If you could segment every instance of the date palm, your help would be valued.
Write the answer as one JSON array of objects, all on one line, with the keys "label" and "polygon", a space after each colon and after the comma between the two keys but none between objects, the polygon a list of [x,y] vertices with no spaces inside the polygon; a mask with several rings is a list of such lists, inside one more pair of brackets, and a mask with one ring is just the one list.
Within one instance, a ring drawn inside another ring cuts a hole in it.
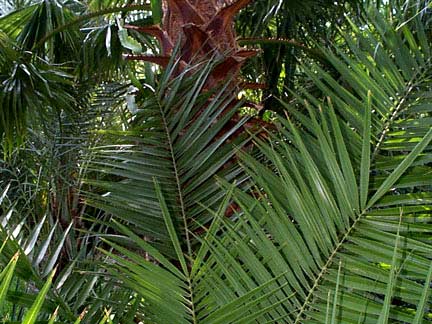
[{"label": "date palm", "polygon": [[[70,111],[52,109],[50,128],[31,130],[25,151],[15,148],[9,159],[1,162],[0,241],[0,312],[5,322],[33,321],[80,323],[430,323],[432,260],[430,213],[432,132],[430,125],[431,44],[429,11],[418,10],[419,1],[402,10],[387,4],[380,9],[365,6],[369,14],[361,21],[347,19],[347,27],[338,32],[333,47],[317,49],[332,68],[310,59],[302,61],[300,73],[307,76],[292,102],[280,101],[287,115],[279,116],[265,138],[239,131],[247,121],[237,119],[234,94],[243,86],[239,70],[247,54],[236,44],[231,17],[247,2],[174,1],[160,2],[163,15],[160,26],[155,26],[158,1],[151,1],[155,22],[148,22],[147,16],[127,17],[129,36],[120,30],[118,43],[114,44],[113,26],[84,30],[87,39],[95,40],[93,56],[108,64],[108,44],[118,45],[136,49],[152,43],[141,31],[159,38],[160,48],[151,55],[131,52],[127,57],[140,59],[119,67],[116,73],[96,74],[96,69],[77,69],[73,83],[59,84],[54,77],[34,89],[57,89],[54,97],[64,93],[54,86],[84,89],[71,107],[80,109],[76,120]],[[68,216],[67,193],[55,213],[47,197],[57,191],[58,180],[79,185],[79,216],[61,224],[58,212]],[[20,54],[20,43],[14,40],[25,29],[13,28],[14,15],[3,18],[5,47],[0,47],[1,78],[5,78],[14,53]],[[50,64],[49,45],[38,50],[48,71],[66,67]],[[34,69],[26,69],[26,57],[22,55],[17,68],[37,75],[40,61],[34,56]],[[61,25],[47,35],[39,35],[35,45],[63,32]],[[41,7],[35,6],[20,14],[41,18]],[[36,98],[46,98],[50,108],[57,107],[47,92],[36,91]],[[87,83],[89,75],[108,78],[103,84]],[[161,73],[142,59],[163,65]],[[92,7],[110,5],[111,1],[97,1]],[[246,149],[251,140],[255,150]]]}]

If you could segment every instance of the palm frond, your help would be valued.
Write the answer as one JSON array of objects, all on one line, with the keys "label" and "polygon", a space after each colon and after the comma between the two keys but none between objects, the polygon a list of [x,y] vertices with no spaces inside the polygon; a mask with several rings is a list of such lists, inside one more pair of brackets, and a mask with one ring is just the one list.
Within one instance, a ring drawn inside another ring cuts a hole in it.
[{"label": "palm frond", "polygon": [[[260,232],[273,242],[281,245],[279,254],[258,254],[276,264],[282,264],[290,270],[288,293],[296,291],[292,304],[284,303],[288,309],[284,318],[275,321],[291,323],[373,323],[382,322],[411,323],[414,319],[426,321],[430,314],[423,314],[423,304],[432,302],[423,293],[429,279],[431,247],[430,197],[431,183],[427,177],[419,179],[418,174],[428,174],[431,170],[429,163],[432,135],[428,106],[422,97],[430,83],[429,49],[419,45],[424,27],[414,23],[414,28],[398,34],[388,22],[376,13],[374,26],[365,31],[356,30],[357,42],[347,40],[354,55],[326,52],[346,84],[342,85],[321,69],[318,74],[310,73],[311,78],[331,99],[325,103],[305,92],[310,103],[304,105],[304,114],[292,108],[288,108],[293,120],[280,118],[280,134],[272,137],[271,144],[256,141],[269,162],[267,166],[245,155],[243,161],[257,188],[256,199],[238,191],[235,195],[244,213],[238,218],[248,220],[244,236],[250,238],[251,217],[261,225]],[[262,245],[251,239],[250,243],[258,252]],[[397,134],[406,139],[393,146]],[[375,57],[381,64],[373,62],[373,50],[378,53]],[[269,262],[265,265],[277,274],[276,270]],[[412,130],[407,130],[407,124],[412,125]]]},{"label": "palm frond", "polygon": [[[388,315],[393,320],[409,323],[413,320],[412,312],[406,309],[414,309],[420,298],[423,280],[427,279],[430,263],[431,246],[418,231],[430,236],[431,223],[412,224],[423,216],[404,211],[404,207],[386,209],[380,203],[380,199],[391,191],[392,187],[432,139],[432,129],[400,164],[389,174],[376,192],[370,195],[365,209],[359,206],[360,194],[358,189],[359,177],[355,175],[355,168],[347,154],[350,143],[343,139],[339,123],[334,113],[329,113],[333,115],[319,118],[330,120],[329,128],[321,128],[312,114],[313,135],[298,129],[287,121],[286,130],[280,130],[290,142],[281,142],[273,148],[263,144],[262,148],[273,167],[269,168],[245,156],[245,164],[257,185],[264,191],[259,202],[241,194],[243,210],[253,209],[253,216],[263,227],[262,231],[276,242],[284,242],[279,259],[273,254],[270,260],[284,264],[292,270],[290,281],[292,291],[297,291],[297,307],[293,305],[285,321],[289,323],[322,323],[326,321],[326,306],[332,306],[334,293],[338,276],[338,267],[341,266],[338,290],[336,323],[356,323],[360,320],[376,322],[383,306],[390,269],[399,273],[395,284],[393,301],[406,306],[405,308],[392,305]],[[397,236],[401,242],[397,249],[395,265],[391,267],[394,245]],[[381,212],[387,212],[390,217],[379,217]],[[423,202],[422,207],[427,209],[428,202]],[[398,226],[399,216],[402,220]]]},{"label": "palm frond", "polygon": [[[223,219],[216,216],[215,220],[201,240],[201,245],[193,259],[188,260],[190,268],[185,262],[183,255],[178,257],[184,266],[179,269],[146,241],[140,238],[126,227],[117,224],[119,231],[127,235],[131,241],[149,254],[147,258],[130,251],[112,241],[107,243],[118,252],[128,257],[125,259],[113,253],[104,252],[116,262],[107,269],[112,275],[142,297],[142,303],[137,310],[137,319],[151,323],[243,323],[250,323],[256,320],[267,318],[268,313],[278,314],[278,307],[284,308],[283,304],[289,301],[293,295],[285,295],[282,289],[287,285],[281,274],[274,277],[260,268],[262,284],[258,284],[252,280],[242,281],[248,277],[239,258],[239,253],[248,243],[236,233],[236,229],[227,223]],[[180,248],[178,238],[172,228],[172,217],[167,210],[164,216],[166,226],[174,245]],[[229,194],[223,203],[219,213],[222,217],[230,196]],[[218,234],[219,230],[224,232],[224,238],[221,242]],[[162,203],[164,198],[156,185],[156,191],[160,196]],[[252,255],[251,263],[259,261]]]},{"label": "palm frond", "polygon": [[[124,102],[124,86],[106,84],[105,89],[89,90],[91,99],[79,98],[90,104],[79,112],[62,113],[59,117],[55,114],[47,114],[51,123],[41,133],[37,128],[31,129],[23,150],[17,149],[10,160],[2,161],[0,172],[2,188],[7,185],[8,193],[4,192],[0,209],[3,213],[0,240],[8,242],[2,252],[0,265],[5,264],[15,251],[21,251],[15,278],[17,288],[8,292],[8,313],[12,319],[22,319],[23,309],[30,307],[35,298],[37,289],[41,288],[46,277],[56,266],[58,270],[48,294],[46,306],[41,310],[40,318],[46,318],[59,305],[58,319],[68,322],[77,317],[86,309],[86,316],[82,323],[96,323],[104,316],[103,309],[112,300],[129,302],[132,298],[128,290],[116,287],[113,283],[104,282],[97,273],[99,259],[95,249],[99,242],[93,234],[104,235],[107,227],[95,224],[83,227],[85,211],[78,193],[82,185],[80,177],[86,165],[80,160],[88,160],[88,147],[98,140],[98,134],[92,130],[111,124],[117,106]],[[115,303],[111,307],[117,314],[128,309]]]},{"label": "palm frond", "polygon": [[[119,65],[121,46],[128,45],[128,37],[116,38],[123,21],[139,20],[137,25],[146,25],[159,14],[161,1],[133,3],[93,0],[87,12],[82,4],[45,1],[0,18],[0,63],[1,131],[11,150],[16,136],[28,129],[28,141],[0,164],[0,310],[6,322],[158,323],[427,323],[431,321],[432,233],[432,161],[430,23],[423,1],[403,3],[402,11],[378,1],[358,27],[359,20],[347,20],[333,47],[320,50],[333,69],[329,72],[309,61],[297,67],[308,74],[311,86],[296,95],[295,107],[282,102],[289,117],[277,116],[271,133],[258,135],[245,132],[249,124],[235,112],[243,105],[235,99],[229,80],[219,88],[209,89],[213,69],[220,64],[218,57],[209,57],[209,62],[189,66],[171,59],[161,76],[155,67],[141,62]],[[276,23],[283,2],[270,0],[255,4],[266,6],[269,25]],[[97,68],[105,70],[113,57],[114,69],[129,76],[106,73],[106,79],[115,76],[118,82],[99,82]],[[33,121],[47,119],[43,126],[28,127],[28,112],[43,110]],[[67,69],[77,57],[84,57],[83,65]],[[126,11],[114,28],[114,16],[104,15]],[[59,51],[59,44],[66,44],[70,54]],[[65,71],[81,73],[72,79]],[[136,34],[142,45],[148,40]],[[146,12],[131,12],[141,6]],[[79,47],[86,34],[87,45]],[[77,30],[84,22],[87,29]]]},{"label": "palm frond", "polygon": [[[0,228],[0,239],[2,243],[0,253],[0,267],[5,275],[0,275],[0,300],[2,300],[0,314],[7,323],[28,323],[37,320],[57,319],[61,322],[95,323],[105,316],[103,310],[115,300],[111,308],[119,316],[130,309],[121,304],[128,304],[133,299],[129,290],[116,287],[113,283],[99,280],[97,258],[94,247],[97,244],[88,233],[81,236],[82,248],[74,253],[74,249],[69,245],[77,243],[73,236],[75,230],[71,224],[64,231],[58,223],[50,224],[49,217],[44,217],[32,228],[28,229],[23,222],[16,224],[15,219],[20,217],[13,208],[2,214]],[[70,260],[64,257],[65,253],[70,253]],[[92,227],[90,231],[96,230]]]},{"label": "palm frond", "polygon": [[244,135],[234,136],[240,129],[245,119],[233,123],[232,119],[236,112],[236,107],[231,94],[223,89],[203,91],[209,74],[215,63],[211,63],[197,68],[193,78],[183,74],[173,78],[176,66],[172,65],[162,77],[157,89],[145,98],[128,130],[111,132],[117,144],[104,146],[94,149],[95,158],[89,169],[104,173],[118,179],[120,181],[88,179],[89,183],[107,191],[105,196],[88,195],[87,203],[103,209],[114,216],[136,227],[137,232],[150,237],[167,251],[167,236],[161,211],[153,185],[154,178],[158,179],[166,198],[168,208],[175,217],[174,223],[184,239],[199,227],[194,223],[205,224],[212,220],[206,208],[216,208],[225,194],[213,181],[216,175],[231,181],[237,179],[242,182],[242,170],[232,162],[236,153],[235,147],[242,147],[248,139]]},{"label": "palm frond", "polygon": [[430,123],[429,117],[430,109],[428,104],[431,64],[430,41],[426,35],[430,27],[417,17],[396,31],[396,26],[390,27],[385,17],[373,9],[369,16],[368,23],[362,30],[351,22],[355,38],[345,32],[341,35],[351,51],[348,55],[337,49],[333,52],[329,50],[325,50],[327,58],[339,73],[342,83],[336,80],[317,66],[313,70],[308,72],[310,77],[321,90],[332,98],[335,108],[351,126],[361,132],[365,113],[364,104],[367,100],[369,90],[372,94],[372,124],[373,156],[372,163],[380,164],[385,162],[387,156],[412,150],[429,129]]},{"label": "palm frond", "polygon": [[12,148],[14,143],[21,142],[25,133],[29,115],[33,114],[43,120],[43,115],[48,111],[47,106],[53,110],[60,109],[71,110],[75,105],[71,77],[64,69],[58,66],[51,65],[39,58],[31,62],[26,55],[21,53],[17,44],[10,39],[6,34],[0,32],[0,42],[2,43],[0,73],[0,102],[2,105],[2,110],[0,114],[0,134],[5,136],[6,152]]},{"label": "palm frond", "polygon": [[[8,305],[5,299],[7,291],[8,291],[12,280],[14,276],[14,271],[17,265],[17,262],[19,257],[19,253],[16,253],[0,274],[0,300],[2,307],[0,310],[0,315],[3,316],[4,314],[9,315]],[[39,316],[47,293],[50,288],[54,274],[54,270],[51,275],[47,279],[44,285],[41,290],[36,297],[34,302],[25,314],[25,316],[22,323],[31,324],[36,323],[36,320]],[[49,323],[53,323],[55,319],[57,310],[56,310],[51,317]]]}]

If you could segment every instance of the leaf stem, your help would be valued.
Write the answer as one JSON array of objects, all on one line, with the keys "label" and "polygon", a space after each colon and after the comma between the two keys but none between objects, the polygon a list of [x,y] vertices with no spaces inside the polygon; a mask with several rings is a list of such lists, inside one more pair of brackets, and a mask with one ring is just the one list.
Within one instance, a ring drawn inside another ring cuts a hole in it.
[{"label": "leaf stem", "polygon": [[295,319],[295,324],[300,323],[303,314],[309,305],[309,302],[313,295],[321,280],[332,263],[336,255],[349,236],[351,235],[357,224],[365,213],[364,210],[356,219],[352,225],[338,243],[327,260],[326,264],[322,268],[320,272],[314,281],[313,285],[309,291],[307,296]]},{"label": "leaf stem", "polygon": [[189,257],[190,262],[192,255],[192,250],[190,241],[190,237],[188,227],[186,214],[180,180],[173,148],[172,141],[168,127],[163,110],[159,102],[158,103],[160,110],[162,120],[168,141],[170,153],[173,165],[174,173],[175,176],[181,211],[185,232],[185,236],[187,248],[187,252]]},{"label": "leaf stem", "polygon": [[[414,80],[421,77],[425,75],[425,73],[430,69],[425,68],[423,72],[419,71],[414,75],[408,83],[408,88],[404,95],[400,100],[391,114],[390,118],[384,123],[380,136],[372,154],[371,162],[375,160],[384,141],[387,134],[390,130],[391,125],[401,111],[403,106],[407,100],[412,91],[412,90],[416,88],[416,83],[414,83]],[[429,67],[432,59],[428,59],[428,62],[425,64]]]}]

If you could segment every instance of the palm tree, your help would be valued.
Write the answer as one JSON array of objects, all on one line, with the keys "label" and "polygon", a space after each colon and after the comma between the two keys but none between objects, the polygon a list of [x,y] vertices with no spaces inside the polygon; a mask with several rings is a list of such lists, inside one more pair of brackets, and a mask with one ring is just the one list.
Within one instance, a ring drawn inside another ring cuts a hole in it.
[{"label": "palm tree", "polygon": [[[177,2],[152,3],[155,21],[162,11],[165,16],[162,28],[144,27],[145,16],[129,22],[129,35],[120,22],[118,43],[136,52],[146,44],[153,46],[153,40],[136,32],[137,28],[159,36],[164,52],[164,42],[174,45],[162,54],[163,72],[159,75],[141,60],[100,73],[80,65],[74,81],[83,97],[69,101],[69,110],[51,99],[70,95],[69,83],[60,91],[58,84],[27,82],[36,90],[35,84],[48,84],[55,96],[39,91],[34,92],[52,108],[43,114],[59,120],[42,128],[34,124],[28,133],[27,151],[10,144],[2,169],[2,207],[0,301],[8,300],[1,311],[5,321],[35,322],[36,318],[50,322],[119,323],[421,323],[430,322],[430,283],[432,278],[430,209],[432,132],[430,120],[430,38],[427,6],[407,2],[406,7],[365,5],[366,16],[359,20],[347,20],[346,27],[335,35],[333,47],[316,47],[321,59],[302,58],[298,66],[301,84],[290,102],[280,101],[286,115],[277,116],[267,130],[255,127],[259,120],[239,116],[235,109],[245,104],[233,97],[241,83],[238,68],[223,69],[222,78],[214,78],[223,61],[238,59],[238,47],[213,44],[210,59],[195,45],[193,56],[186,46],[176,46],[178,27],[179,23],[192,45],[195,38],[213,42],[206,23],[190,25],[173,14]],[[35,53],[34,73],[39,72],[38,55],[55,70],[64,59],[47,45]],[[12,64],[10,50],[33,49],[20,42],[2,47],[2,72]],[[16,12],[0,21],[5,27],[5,41],[15,43],[12,26]],[[86,37],[95,41],[93,48],[99,47],[103,28],[90,30]],[[108,65],[108,52],[94,52],[89,56]],[[60,25],[34,43],[64,32]],[[103,13],[108,3],[92,3]],[[36,6],[24,14],[41,16]],[[207,10],[185,1],[205,16]],[[209,22],[219,7],[210,7]],[[15,107],[12,101],[2,101],[5,107]],[[214,82],[231,75],[230,82]]]}]

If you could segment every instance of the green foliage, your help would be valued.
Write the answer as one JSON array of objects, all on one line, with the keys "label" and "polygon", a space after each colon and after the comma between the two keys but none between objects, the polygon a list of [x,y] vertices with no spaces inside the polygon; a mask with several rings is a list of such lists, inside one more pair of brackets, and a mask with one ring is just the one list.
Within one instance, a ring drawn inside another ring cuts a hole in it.
[{"label": "green foliage", "polygon": [[[432,321],[430,287],[432,275],[432,193],[431,61],[430,12],[426,4],[408,1],[399,7],[377,2],[365,6],[363,18],[347,17],[341,28],[331,30],[333,45],[320,47],[320,63],[310,59],[297,61],[298,71],[307,75],[289,103],[281,99],[277,106],[282,115],[267,113],[268,129],[250,128],[256,133],[244,131],[254,120],[233,118],[242,104],[233,100],[228,82],[215,89],[206,89],[206,79],[219,61],[215,57],[180,74],[173,59],[163,73],[143,63],[118,63],[123,50],[114,13],[123,12],[120,22],[138,20],[146,25],[151,8],[154,22],[160,20],[160,1],[138,4],[147,11],[132,15],[129,3],[97,0],[85,5],[47,1],[34,4],[0,18],[0,90],[4,161],[0,161],[0,314],[4,323],[338,323],[427,323]],[[277,24],[282,2],[256,2],[264,24]],[[141,37],[133,40],[146,51],[154,45]],[[84,30],[66,28],[82,24]],[[63,43],[69,52],[60,53]],[[301,13],[290,18],[301,20]],[[23,147],[16,147],[17,136]]]},{"label": "green foliage", "polygon": [[[104,5],[97,11],[86,12],[86,7],[82,4],[47,0],[25,6],[0,18],[0,103],[2,107],[0,114],[0,138],[5,138],[2,142],[4,154],[10,157],[14,147],[23,143],[29,122],[32,126],[39,125],[48,119],[47,113],[59,114],[63,111],[79,110],[81,105],[76,98],[82,96],[74,91],[80,88],[92,89],[97,86],[101,80],[111,80],[113,76],[123,72],[121,59],[123,49],[117,32],[117,27],[114,18],[115,13],[149,9],[149,5],[122,6],[116,3],[117,6],[108,7]],[[77,27],[84,24],[88,27],[82,30]]]},{"label": "green foliage", "polygon": [[26,126],[27,122],[26,117],[29,113],[33,118],[42,120],[54,101],[61,109],[71,110],[75,103],[72,86],[71,77],[63,68],[49,64],[39,58],[32,62],[6,34],[0,31],[0,42],[1,46],[0,61],[0,103],[2,107],[0,114],[0,136],[5,136],[5,140],[3,144],[5,147],[5,154],[10,153],[15,143],[20,144],[26,131]]},{"label": "green foliage", "polygon": [[[106,131],[112,144],[95,147],[93,151],[93,158],[87,170],[97,171],[98,178],[103,174],[110,175],[101,179],[88,178],[86,182],[108,193],[104,195],[96,195],[93,191],[86,194],[87,203],[102,209],[132,226],[138,234],[149,236],[160,249],[172,255],[172,246],[165,227],[161,208],[153,184],[156,177],[164,193],[168,210],[172,213],[177,230],[182,236],[181,242],[190,249],[193,242],[190,232],[199,229],[200,224],[207,224],[211,219],[208,208],[217,208],[225,194],[214,180],[215,175],[229,181],[238,180],[239,185],[246,179],[240,167],[232,161],[236,159],[236,151],[246,144],[248,140],[245,134],[234,136],[240,129],[246,118],[237,123],[230,122],[238,107],[225,88],[203,92],[208,75],[217,62],[202,65],[192,78],[184,74],[173,77],[177,66],[172,62],[157,85],[155,91],[147,94],[126,131]],[[116,176],[120,181],[112,181]]]}]

